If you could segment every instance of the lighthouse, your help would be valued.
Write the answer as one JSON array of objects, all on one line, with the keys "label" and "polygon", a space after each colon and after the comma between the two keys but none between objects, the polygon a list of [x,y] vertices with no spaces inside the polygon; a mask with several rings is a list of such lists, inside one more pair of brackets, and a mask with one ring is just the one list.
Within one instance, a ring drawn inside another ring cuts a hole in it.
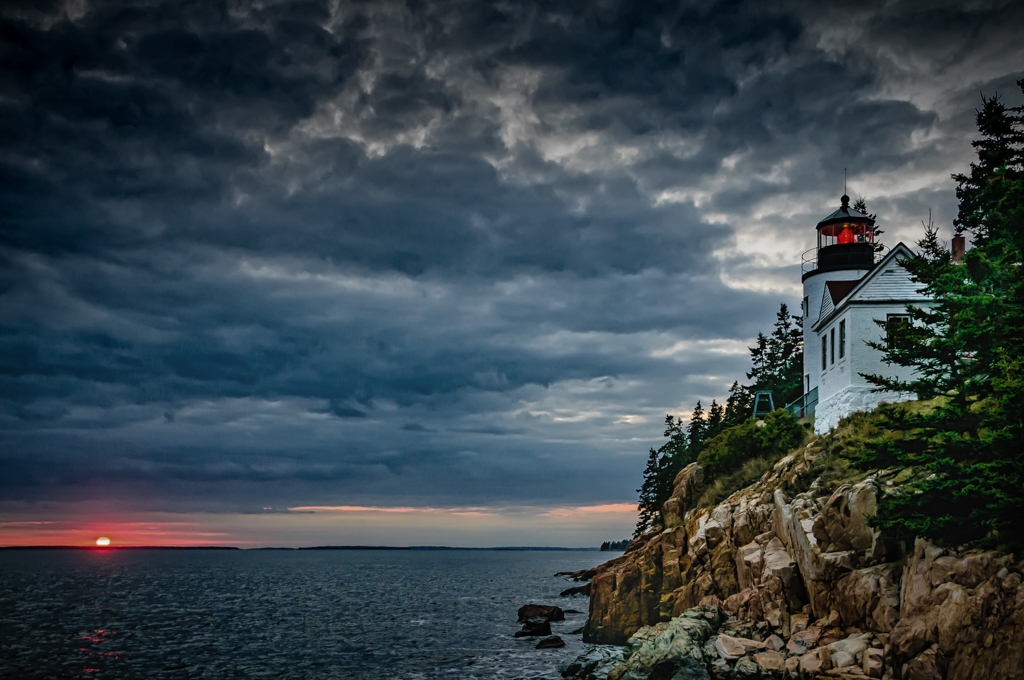
[{"label": "lighthouse", "polygon": [[852,290],[853,282],[858,281],[874,267],[875,253],[875,220],[849,206],[850,196],[843,194],[839,208],[816,225],[817,246],[804,253],[802,267],[803,298],[802,309],[804,336],[804,393],[811,394],[819,387],[822,353],[828,351],[810,329],[819,316],[823,294],[830,281],[836,289]]},{"label": "lighthouse", "polygon": [[821,434],[835,427],[843,417],[857,411],[870,411],[883,402],[897,402],[915,398],[911,393],[878,392],[865,376],[882,375],[906,381],[913,378],[913,369],[887,364],[880,347],[884,347],[895,324],[911,323],[906,306],[929,307],[932,302],[919,282],[914,281],[902,263],[914,255],[902,242],[881,256],[875,237],[875,223],[871,217],[851,208],[848,196],[844,195],[839,208],[816,225],[817,246],[804,253],[802,277],[803,290],[804,396],[788,407],[802,415],[814,414],[814,432]]}]

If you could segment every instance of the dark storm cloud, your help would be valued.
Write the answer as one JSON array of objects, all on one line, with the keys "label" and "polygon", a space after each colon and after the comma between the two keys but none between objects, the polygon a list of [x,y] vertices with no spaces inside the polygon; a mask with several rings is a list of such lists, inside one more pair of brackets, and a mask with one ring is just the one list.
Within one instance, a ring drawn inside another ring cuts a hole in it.
[{"label": "dark storm cloud", "polygon": [[1021,50],[1011,30],[1021,10],[1012,3],[918,12],[914,4],[839,7],[741,3],[467,3],[19,3],[5,5],[0,23],[0,485],[5,500],[95,499],[116,490],[128,502],[151,508],[217,510],[334,503],[461,504],[619,501],[630,498],[662,415],[723,394],[746,368],[745,343],[770,323],[780,300],[796,306],[797,259],[814,223],[837,200],[844,166],[895,237],[932,205],[943,219],[955,208],[947,176],[969,158],[970,112],[979,90],[1011,83]]}]

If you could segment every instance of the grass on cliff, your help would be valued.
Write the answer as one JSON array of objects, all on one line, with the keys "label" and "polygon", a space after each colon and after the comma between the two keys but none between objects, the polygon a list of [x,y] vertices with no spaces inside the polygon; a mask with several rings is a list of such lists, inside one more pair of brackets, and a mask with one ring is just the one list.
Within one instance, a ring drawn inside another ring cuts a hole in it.
[{"label": "grass on cliff", "polygon": [[815,480],[819,480],[819,488],[824,492],[832,491],[843,483],[859,481],[864,475],[856,470],[851,463],[851,458],[855,458],[862,450],[865,442],[882,434],[879,425],[880,417],[874,412],[859,412],[842,419],[836,429],[811,441],[804,452],[805,459],[810,465],[793,480],[786,490],[791,493],[800,493],[807,490]]},{"label": "grass on cliff", "polygon": [[871,412],[856,412],[842,419],[834,430],[810,441],[805,452],[805,457],[810,465],[785,489],[791,493],[799,493],[808,490],[815,479],[819,479],[819,488],[824,492],[833,491],[841,485],[861,481],[869,474],[859,462],[866,458],[869,444],[885,439],[903,439],[904,432],[890,430],[885,427],[887,410],[897,409],[913,413],[925,413],[935,408],[941,398],[928,401],[915,401],[884,405]]},{"label": "grass on cliff", "polygon": [[736,491],[756,481],[771,469],[772,465],[796,447],[802,445],[809,433],[794,416],[779,408],[762,421],[748,420],[740,425],[729,428],[707,442],[697,458],[697,463],[703,467],[707,487],[698,503],[699,507],[712,507]]},{"label": "grass on cliff", "polygon": [[[799,431],[790,423],[775,423],[766,431],[753,429],[753,420],[747,430],[736,429],[730,438],[710,441],[705,461],[717,463],[698,504],[702,508],[714,507],[734,493],[760,480],[784,456],[802,447],[808,467],[782,487],[793,495],[808,490],[816,479],[821,492],[831,492],[843,484],[856,483],[868,475],[855,464],[865,455],[867,442],[886,437],[897,438],[903,434],[883,429],[883,412],[877,411],[859,412],[842,419],[836,429],[820,437],[810,437],[806,431]],[[899,408],[922,413],[934,407],[934,402],[907,402],[890,408]],[[772,446],[765,446],[768,438],[776,443]]]},{"label": "grass on cliff", "polygon": [[714,507],[727,498],[733,493],[752,484],[761,478],[772,469],[773,464],[783,456],[779,455],[774,461],[767,458],[757,458],[746,461],[738,470],[731,474],[718,478],[706,488],[699,501],[698,505],[702,508]]}]

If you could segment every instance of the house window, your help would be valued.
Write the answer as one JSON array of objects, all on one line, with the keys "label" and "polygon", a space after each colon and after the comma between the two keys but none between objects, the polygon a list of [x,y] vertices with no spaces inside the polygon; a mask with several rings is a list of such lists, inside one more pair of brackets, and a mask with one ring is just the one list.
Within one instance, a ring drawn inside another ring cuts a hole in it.
[{"label": "house window", "polygon": [[894,348],[897,340],[900,336],[911,324],[911,317],[906,314],[888,314],[886,318],[885,328],[886,334],[886,344],[890,349]]},{"label": "house window", "polygon": [[839,355],[840,359],[844,358],[846,354],[845,350],[846,340],[846,323],[845,319],[840,321],[839,328]]},{"label": "house window", "polygon": [[821,370],[824,371],[827,369],[827,336],[821,336]]},{"label": "house window", "polygon": [[830,329],[830,340],[831,346],[830,359],[832,364],[836,363],[835,362],[836,355],[835,348],[836,350],[835,332],[835,328]]},{"label": "house window", "polygon": [[803,299],[802,304],[804,314],[804,318],[809,316],[809,297],[805,296]]}]

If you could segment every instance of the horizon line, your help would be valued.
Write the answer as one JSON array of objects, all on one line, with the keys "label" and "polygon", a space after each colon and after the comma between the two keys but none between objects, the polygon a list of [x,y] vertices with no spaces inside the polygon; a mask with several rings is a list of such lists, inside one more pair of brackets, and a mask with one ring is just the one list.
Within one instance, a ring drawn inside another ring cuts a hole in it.
[{"label": "horizon line", "polygon": [[243,547],[231,545],[198,545],[194,546],[132,545],[103,546],[89,545],[65,545],[50,545],[0,546],[0,550],[84,550],[102,552],[117,550],[228,550],[251,551],[267,550],[288,551],[316,550],[320,551],[373,550],[377,551],[386,550],[411,551],[416,550],[456,550],[479,551],[601,551],[600,546],[578,547],[550,546],[503,546],[483,547],[461,546],[427,545],[399,546],[373,545],[331,545],[288,547],[284,546]]}]

